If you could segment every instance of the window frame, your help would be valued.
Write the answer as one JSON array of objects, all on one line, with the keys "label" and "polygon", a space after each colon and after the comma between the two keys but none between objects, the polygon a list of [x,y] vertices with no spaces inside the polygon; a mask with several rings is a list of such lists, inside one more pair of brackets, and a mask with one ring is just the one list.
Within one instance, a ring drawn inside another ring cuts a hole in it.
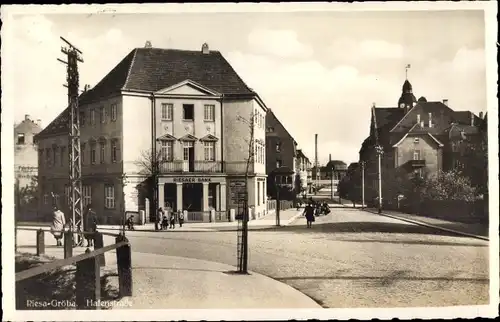
[{"label": "window frame", "polygon": [[106,146],[106,142],[102,141],[101,141],[99,145],[100,145],[99,155],[100,163],[100,164],[104,164],[105,162],[106,152],[105,154]]},{"label": "window frame", "polygon": [[[17,133],[17,145],[25,145],[26,143],[26,137],[25,133]],[[22,137],[22,143],[19,142],[21,137]]]},{"label": "window frame", "polygon": [[[205,141],[203,142],[204,154],[204,161],[213,162],[217,161],[216,160],[215,149],[216,151],[216,142],[214,141]],[[211,153],[212,155],[209,154]]]},{"label": "window frame", "polygon": [[163,162],[169,162],[173,161],[173,144],[174,142],[170,140],[161,140],[160,143],[160,154]]},{"label": "window frame", "polygon": [[105,124],[106,122],[106,117],[107,119],[106,115],[106,113],[107,115],[105,106],[101,106],[100,109],[100,122],[101,124]]},{"label": "window frame", "polygon": [[213,104],[205,104],[204,107],[204,121],[209,122],[215,122],[215,105]]},{"label": "window frame", "polygon": [[111,121],[114,122],[117,120],[117,105],[118,104],[114,103],[112,104],[111,105]]},{"label": "window frame", "polygon": [[111,162],[114,163],[118,162],[118,140],[112,140],[110,145],[111,153]]},{"label": "window frame", "polygon": [[90,125],[95,126],[96,124],[96,113],[95,108],[91,108],[93,109],[90,109]]},{"label": "window frame", "polygon": [[94,165],[97,163],[97,153],[96,149],[97,145],[96,143],[91,143],[90,146],[90,162],[93,166]]},{"label": "window frame", "polygon": [[[193,104],[183,104],[183,121],[194,121],[195,117],[195,105]],[[186,108],[188,107],[192,108],[191,109],[192,118],[190,119],[186,118]]]},{"label": "window frame", "polygon": [[164,121],[172,121],[173,119],[173,103],[161,103],[161,120]]},{"label": "window frame", "polygon": [[92,186],[90,185],[82,185],[82,203],[84,207],[92,203]]},{"label": "window frame", "polygon": [[[116,205],[115,198],[115,186],[112,184],[105,184],[104,187],[104,208],[107,209],[115,209]],[[109,192],[113,192],[112,193],[108,195]]]}]

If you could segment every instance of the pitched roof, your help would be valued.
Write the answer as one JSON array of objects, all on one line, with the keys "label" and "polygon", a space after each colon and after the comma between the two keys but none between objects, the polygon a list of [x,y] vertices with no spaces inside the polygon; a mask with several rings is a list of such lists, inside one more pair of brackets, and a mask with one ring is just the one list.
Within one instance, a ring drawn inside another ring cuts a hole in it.
[{"label": "pitched roof", "polygon": [[[227,96],[249,95],[256,96],[255,92],[246,85],[219,51],[211,51],[205,54],[199,51],[153,48],[136,48],[127,55],[94,87],[79,96],[79,105],[85,105],[124,90],[136,90],[154,92],[174,85],[188,79]],[[59,116],[42,131],[39,135],[48,135],[62,132],[68,129],[67,119],[68,109],[66,108]],[[65,121],[58,119],[66,115]]]},{"label": "pitched roof", "polygon": [[[266,119],[268,115],[271,117],[273,117],[277,123],[281,126],[287,135],[292,139],[296,146],[297,144],[297,143],[293,136],[292,136],[286,128],[277,117],[275,113],[271,110],[269,109],[267,113],[266,114]],[[266,133],[267,135],[267,132]]]},{"label": "pitched roof", "polygon": [[[433,117],[439,116],[441,112],[446,113],[453,115],[454,111],[446,105],[439,101],[429,101],[425,102],[419,102],[411,109],[392,127],[391,131],[395,131],[402,130],[407,133],[408,129],[404,128],[399,129],[400,122],[414,111],[415,108],[419,107],[422,112],[426,115],[428,115],[428,113],[432,113]],[[444,130],[444,128],[440,128],[436,126],[431,129],[432,133],[436,133],[440,132]]]},{"label": "pitched roof", "polygon": [[392,128],[399,122],[404,115],[404,110],[400,108],[375,107],[375,114],[377,123],[376,125],[378,129]]}]

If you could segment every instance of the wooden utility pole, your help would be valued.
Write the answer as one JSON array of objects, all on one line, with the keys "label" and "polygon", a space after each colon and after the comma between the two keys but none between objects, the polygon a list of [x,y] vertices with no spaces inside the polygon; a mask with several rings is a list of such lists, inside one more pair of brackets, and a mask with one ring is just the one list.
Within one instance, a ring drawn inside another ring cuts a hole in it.
[{"label": "wooden utility pole", "polygon": [[80,139],[80,131],[79,108],[78,98],[79,94],[79,81],[78,62],[84,62],[80,56],[82,52],[61,36],[60,39],[66,43],[68,47],[62,47],[60,51],[67,56],[67,61],[58,60],[67,65],[67,84],[63,86],[68,88],[68,99],[69,111],[68,115],[69,131],[68,144],[69,142],[69,172],[70,194],[69,198],[73,224],[74,225],[77,219],[81,219],[83,211],[82,198],[82,184]]}]

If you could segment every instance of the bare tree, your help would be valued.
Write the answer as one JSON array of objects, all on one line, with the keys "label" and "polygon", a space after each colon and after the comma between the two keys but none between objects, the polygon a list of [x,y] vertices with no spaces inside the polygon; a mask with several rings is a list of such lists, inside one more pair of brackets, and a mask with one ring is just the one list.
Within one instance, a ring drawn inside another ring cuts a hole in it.
[{"label": "bare tree", "polygon": [[158,230],[159,229],[158,225],[157,214],[159,206],[158,205],[158,179],[161,172],[161,167],[165,162],[160,150],[154,151],[151,149],[149,150],[142,151],[140,156],[135,164],[139,169],[139,173],[147,178],[148,186],[148,195],[152,197],[150,211],[153,211],[155,220],[155,229]]},{"label": "bare tree", "polygon": [[248,180],[250,172],[250,166],[254,161],[255,156],[256,152],[255,143],[255,135],[256,113],[252,111],[250,114],[249,119],[247,119],[239,115],[236,119],[248,125],[249,129],[249,138],[244,140],[248,143],[248,157],[246,158],[246,162],[244,188],[243,216],[242,233],[242,239],[240,253],[242,255],[239,259],[239,269],[241,273],[247,273],[248,261],[248,222],[249,218],[248,203],[249,188],[248,187]]}]

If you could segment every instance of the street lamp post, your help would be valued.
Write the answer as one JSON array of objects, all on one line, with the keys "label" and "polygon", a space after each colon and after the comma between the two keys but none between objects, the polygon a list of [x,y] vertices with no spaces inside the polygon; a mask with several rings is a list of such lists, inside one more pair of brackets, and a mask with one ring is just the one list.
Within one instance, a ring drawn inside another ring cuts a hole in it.
[{"label": "street lamp post", "polygon": [[382,146],[378,145],[375,147],[378,160],[378,187],[379,192],[378,213],[381,215],[383,202],[382,201],[382,181],[381,170],[382,172],[381,163],[381,159],[384,152]]}]

